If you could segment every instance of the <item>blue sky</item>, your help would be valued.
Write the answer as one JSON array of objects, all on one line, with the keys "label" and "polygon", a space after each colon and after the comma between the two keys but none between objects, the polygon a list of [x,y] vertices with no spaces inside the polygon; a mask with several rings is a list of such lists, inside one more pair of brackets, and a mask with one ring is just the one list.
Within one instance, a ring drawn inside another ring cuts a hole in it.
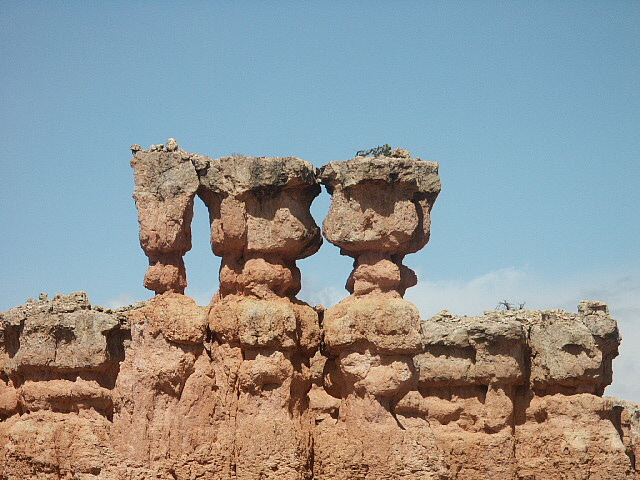
[{"label": "blue sky", "polygon": [[[427,318],[445,307],[457,314],[479,314],[506,299],[534,308],[564,308],[574,311],[582,298],[607,301],[623,332],[621,355],[616,361],[614,385],[606,392],[640,402],[640,280],[640,2],[275,2],[257,1],[168,3],[5,2],[0,23],[0,139],[0,310],[6,310],[40,294],[85,290],[95,305],[113,306],[151,296],[141,285],[147,261],[138,243],[129,145],[137,142],[145,148],[174,136],[186,150],[214,157],[236,153],[271,156],[298,156],[317,165],[349,158],[357,151],[386,143],[410,149],[415,156],[439,162],[443,188],[433,210],[431,243],[404,261],[419,273],[420,283],[406,294]],[[327,242],[318,254],[300,262],[304,286],[300,298],[327,306],[346,296],[343,286],[352,263]],[[205,208],[198,203],[193,227],[194,249],[186,255],[190,295],[205,304],[217,288],[218,259],[210,252]],[[318,224],[328,209],[329,196],[324,192],[312,206]]]}]

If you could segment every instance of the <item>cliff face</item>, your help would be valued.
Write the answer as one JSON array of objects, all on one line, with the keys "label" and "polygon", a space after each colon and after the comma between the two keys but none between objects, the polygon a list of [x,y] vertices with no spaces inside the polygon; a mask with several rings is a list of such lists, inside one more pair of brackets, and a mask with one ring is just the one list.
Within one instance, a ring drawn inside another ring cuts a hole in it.
[{"label": "cliff face", "polygon": [[[561,311],[490,310],[480,317],[459,317],[444,311],[426,321],[402,295],[417,279],[402,259],[428,243],[431,209],[440,190],[437,164],[410,158],[406,151],[395,151],[391,157],[364,158],[330,163],[318,171],[299,158],[229,157],[213,159],[187,153],[172,142],[146,152],[134,147],[135,197],[139,212],[141,244],[150,261],[144,284],[158,294],[148,302],[113,311],[92,308],[83,292],[29,302],[0,315],[0,478],[9,479],[487,479],[639,479],[634,460],[640,455],[640,411],[637,405],[602,396],[620,340],[617,325],[602,302],[581,302],[576,313]],[[308,211],[321,182],[332,196],[332,207],[323,224],[324,237],[354,259],[354,269],[346,283],[350,295],[332,308],[312,307],[296,299],[301,284],[296,260],[313,254],[321,244],[320,230]],[[209,208],[212,251],[222,257],[220,288],[209,306],[203,308],[182,294],[187,281],[182,256],[190,249],[192,205],[197,194]]]}]

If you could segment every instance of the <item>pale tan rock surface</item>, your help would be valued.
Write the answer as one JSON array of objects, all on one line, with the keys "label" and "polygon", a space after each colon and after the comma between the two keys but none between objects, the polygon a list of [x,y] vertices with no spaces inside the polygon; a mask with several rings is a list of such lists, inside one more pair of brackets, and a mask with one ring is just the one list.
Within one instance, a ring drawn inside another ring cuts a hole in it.
[{"label": "pale tan rock surface", "polygon": [[[250,348],[219,341],[205,325],[205,336],[201,335],[207,309],[179,294],[167,293],[134,308],[112,312],[92,307],[82,292],[28,303],[1,315],[3,369],[0,384],[0,473],[6,479],[65,478],[101,479],[202,478],[226,479],[241,478],[420,478],[471,479],[491,478],[635,478],[635,460],[640,452],[640,410],[637,404],[596,395],[610,377],[610,362],[620,337],[607,311],[491,311],[480,317],[457,317],[446,311],[422,322],[422,352],[415,354],[377,354],[374,347],[326,355],[316,350],[312,358],[283,348]],[[25,356],[35,345],[54,346],[58,326],[68,333],[53,356]],[[541,338],[538,328],[552,319],[573,337]],[[533,373],[550,358],[556,358],[543,384]],[[576,344],[578,335],[587,351],[563,347]],[[93,355],[77,355],[77,349],[85,349]]]},{"label": "pale tan rock surface", "polygon": [[[148,151],[133,145],[142,244],[152,263],[144,283],[158,293],[151,301],[116,310],[92,307],[83,292],[33,300],[0,315],[0,480],[47,479],[117,480],[400,479],[482,480],[639,479],[636,463],[640,450],[640,406],[602,395],[612,378],[612,362],[621,339],[616,325],[604,303],[582,301],[576,314],[559,310],[501,310],[464,318],[445,311],[423,320],[415,307],[401,296],[417,280],[402,258],[422,248],[429,239],[429,213],[440,188],[436,164],[411,158],[407,150],[398,149],[390,156],[333,162],[317,172],[300,158],[234,157],[214,159],[184,152],[173,139]],[[308,208],[319,191],[318,177],[334,195],[324,227],[325,237],[354,259],[354,270],[347,282],[349,297],[331,308],[311,307],[294,298],[301,286],[296,260],[315,253],[322,239]],[[219,290],[209,306],[200,306],[180,292],[187,280],[181,259],[190,244],[190,208],[195,194],[209,206],[213,252],[222,257]]]},{"label": "pale tan rock surface", "polygon": [[147,333],[154,337],[162,335],[165,340],[180,344],[203,344],[206,335],[207,309],[196,305],[195,301],[184,295],[172,292],[166,292],[153,298],[145,305],[130,314],[130,322],[136,325],[143,325]]},{"label": "pale tan rock surface", "polygon": [[[553,472],[563,471],[561,478],[634,478],[633,462],[624,445],[633,443],[631,429],[625,434],[622,430],[621,414],[611,402],[606,402],[596,394],[610,382],[611,359],[616,355],[619,336],[615,322],[605,313],[584,312],[576,314],[557,310],[535,311],[489,311],[482,317],[456,317],[445,311],[424,322],[425,352],[414,357],[419,376],[417,392],[409,392],[396,407],[396,413],[423,416],[427,420],[458,478],[485,478],[490,475],[500,478],[554,478]],[[585,450],[592,453],[580,456],[567,442],[578,437],[582,439]],[[583,350],[562,347],[576,343],[578,335],[584,345],[591,345],[586,362]],[[551,323],[556,326],[553,340],[540,334]],[[540,379],[542,370],[547,373],[544,384]],[[605,464],[611,467],[606,474],[602,470]],[[559,332],[577,332],[565,337]],[[577,368],[579,364],[590,368]]]},{"label": "pale tan rock surface", "polygon": [[0,478],[12,479],[105,478],[104,471],[113,462],[110,445],[110,430],[113,417],[113,391],[129,333],[127,318],[128,308],[105,312],[100,308],[92,308],[84,291],[67,295],[57,295],[49,302],[44,294],[38,301],[30,300],[24,305],[0,314],[0,461]]}]

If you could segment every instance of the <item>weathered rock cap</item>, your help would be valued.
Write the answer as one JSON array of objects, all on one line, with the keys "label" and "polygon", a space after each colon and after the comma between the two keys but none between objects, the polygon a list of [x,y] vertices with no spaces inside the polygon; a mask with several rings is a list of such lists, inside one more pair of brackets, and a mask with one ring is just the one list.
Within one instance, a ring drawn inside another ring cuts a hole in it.
[{"label": "weathered rock cap", "polygon": [[527,337],[525,328],[522,322],[514,317],[479,317],[455,316],[446,310],[423,322],[423,339],[425,346],[424,352],[414,357],[414,363],[419,373],[419,384],[426,386],[479,385],[504,384],[520,384],[525,374],[525,353]]},{"label": "weathered rock cap", "polygon": [[[169,186],[173,190],[171,194],[176,195],[182,190],[189,190],[194,181],[198,184],[197,176],[195,171],[206,170],[212,160],[208,157],[189,152],[179,147],[178,142],[173,138],[169,138],[165,144],[159,144],[151,145],[149,149],[144,149],[138,144],[134,144],[129,147],[133,156],[130,163],[134,170],[134,177],[136,181],[136,188],[133,193],[152,188],[156,190],[157,195],[163,199],[164,195],[160,188]],[[175,181],[176,172],[170,170],[180,168],[179,176],[181,181],[185,181],[184,187]],[[190,161],[191,165],[185,163]]]},{"label": "weathered rock cap", "polygon": [[[428,243],[430,231],[430,212],[441,188],[437,163],[423,161],[419,159],[387,157],[358,157],[340,162],[332,162],[319,169],[318,180],[325,185],[332,197],[331,207],[323,223],[323,232],[328,241],[341,248],[343,254],[357,257],[365,252],[383,252],[387,255],[404,255],[418,251]],[[405,288],[413,282],[409,281]]]},{"label": "weathered rock cap", "polygon": [[444,309],[434,316],[422,322],[425,345],[430,346],[438,346],[462,348],[480,344],[492,345],[507,344],[512,346],[523,344],[526,340],[526,332],[521,320],[515,317],[507,316],[456,316]]},{"label": "weathered rock cap", "polygon": [[438,163],[434,162],[424,161],[419,158],[401,158],[381,156],[373,158],[359,156],[346,161],[337,161],[331,162],[318,169],[318,178],[331,194],[337,185],[347,188],[366,182],[386,182],[390,184],[401,184],[406,188],[411,188],[417,191],[437,195],[441,189],[441,183],[438,174]]},{"label": "weathered rock cap", "polygon": [[546,395],[558,393],[566,394],[587,393],[602,395],[606,386],[612,383],[612,361],[618,354],[618,347],[621,340],[617,322],[608,315],[608,306],[602,302],[583,301],[578,308],[579,312],[575,313],[557,309],[539,310],[511,310],[487,311],[484,318],[492,321],[512,319],[521,322],[527,334],[527,343],[531,353],[530,372],[529,377],[531,388],[538,394]]},{"label": "weathered rock cap", "polygon": [[215,193],[225,193],[231,195],[238,195],[251,191],[255,192],[261,190],[265,192],[278,191],[287,187],[292,187],[308,185],[316,189],[316,180],[314,167],[311,163],[295,157],[251,157],[239,155],[211,159],[207,169],[199,171],[200,181],[203,187]]},{"label": "weathered rock cap", "polygon": [[191,161],[193,154],[180,149],[175,151],[157,150],[141,150],[135,151],[130,163],[134,170],[135,185],[134,190],[134,199],[143,192],[150,193],[161,199],[171,195],[175,196],[183,191],[187,191],[198,185],[198,179]]},{"label": "weathered rock cap", "polygon": [[16,372],[51,371],[65,372],[96,371],[105,368],[111,357],[108,346],[109,337],[119,330],[127,328],[124,323],[125,309],[105,312],[99,307],[92,309],[85,292],[75,292],[68,295],[55,295],[52,300],[48,300],[46,295],[41,295],[41,299],[36,301],[30,299],[26,304],[0,313],[0,353],[0,369],[9,375]]},{"label": "weathered rock cap", "polygon": [[320,230],[310,214],[309,207],[314,198],[320,193],[321,189],[316,180],[314,168],[310,163],[294,157],[277,158],[234,156],[210,160],[207,167],[197,171],[200,178],[199,196],[208,207],[211,224],[211,243],[213,252],[220,256],[231,255],[244,258],[268,254],[292,260],[306,257],[316,252],[321,244]]}]

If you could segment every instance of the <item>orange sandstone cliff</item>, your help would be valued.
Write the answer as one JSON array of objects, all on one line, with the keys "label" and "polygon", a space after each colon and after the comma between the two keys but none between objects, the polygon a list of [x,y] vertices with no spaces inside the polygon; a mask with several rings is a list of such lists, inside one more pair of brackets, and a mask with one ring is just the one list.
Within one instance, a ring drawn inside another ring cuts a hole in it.
[{"label": "orange sandstone cliff", "polygon": [[[604,303],[581,301],[576,314],[559,310],[509,310],[485,312],[484,316],[462,317],[443,311],[431,319],[421,319],[417,308],[402,297],[406,289],[416,284],[416,274],[402,263],[405,256],[423,249],[430,237],[430,212],[441,188],[437,164],[410,157],[400,148],[387,157],[358,157],[316,169],[300,158],[228,157],[212,159],[183,151],[172,139],[147,151],[132,146],[141,245],[150,262],[143,283],[157,295],[147,302],[111,311],[92,306],[83,292],[33,300],[0,315],[0,479],[296,479],[504,479],[511,480],[588,479],[616,480],[640,478],[635,463],[640,454],[640,408],[636,404],[602,396],[610,379],[621,336]],[[322,228],[325,238],[354,260],[354,269],[347,281],[348,298],[327,310],[297,300],[301,277],[295,261],[315,253],[323,240],[309,209],[324,184],[333,201]],[[205,308],[183,294],[188,281],[182,256],[191,248],[190,224],[196,195],[209,209],[212,252],[222,258],[219,291]]]}]

